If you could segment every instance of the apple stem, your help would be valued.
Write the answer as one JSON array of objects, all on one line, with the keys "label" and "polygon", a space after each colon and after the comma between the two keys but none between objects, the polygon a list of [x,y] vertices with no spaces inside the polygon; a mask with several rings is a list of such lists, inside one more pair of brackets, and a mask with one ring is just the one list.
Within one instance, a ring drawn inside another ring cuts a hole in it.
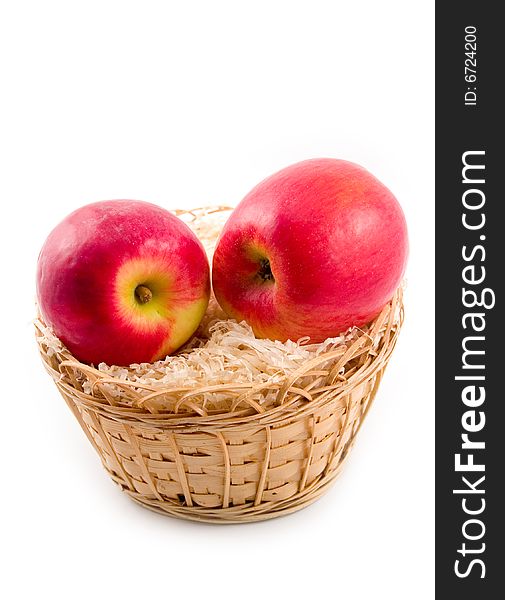
[{"label": "apple stem", "polygon": [[142,285],[138,285],[135,289],[135,296],[138,302],[142,304],[146,304],[148,302],[152,299],[152,293],[150,289],[146,286]]},{"label": "apple stem", "polygon": [[259,278],[263,281],[274,281],[274,277],[271,268],[270,261],[266,258],[260,260],[260,268],[258,272]]}]

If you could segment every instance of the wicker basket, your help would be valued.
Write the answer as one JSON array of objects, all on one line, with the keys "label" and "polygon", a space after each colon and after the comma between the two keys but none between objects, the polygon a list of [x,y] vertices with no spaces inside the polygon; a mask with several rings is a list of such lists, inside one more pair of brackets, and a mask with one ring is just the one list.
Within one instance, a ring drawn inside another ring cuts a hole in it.
[{"label": "wicker basket", "polygon": [[[37,339],[44,365],[112,478],[133,500],[157,512],[196,521],[230,523],[263,520],[290,513],[310,504],[322,495],[338,474],[372,402],[396,342],[403,320],[402,292],[400,288],[392,300],[366,330],[357,334],[352,342],[308,361],[283,381],[269,384],[270,398],[274,387],[275,401],[266,407],[258,401],[266,384],[233,385],[229,383],[218,386],[176,390],[177,400],[170,410],[149,409],[142,401],[147,390],[127,385],[129,405],[117,401],[109,392],[110,376],[77,360],[65,349],[56,352],[48,347],[42,322],[36,322]],[[208,410],[198,400],[204,393],[230,396],[232,408],[226,411]],[[205,218],[213,212],[208,210],[189,212],[192,227],[198,232],[206,231]],[[164,394],[158,387],[156,394],[159,399]]]}]

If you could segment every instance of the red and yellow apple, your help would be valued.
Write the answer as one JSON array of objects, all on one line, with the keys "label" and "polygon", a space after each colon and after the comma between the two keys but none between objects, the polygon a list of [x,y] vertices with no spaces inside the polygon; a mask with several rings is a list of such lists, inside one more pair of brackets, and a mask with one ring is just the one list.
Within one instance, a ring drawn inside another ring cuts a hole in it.
[{"label": "red and yellow apple", "polygon": [[76,358],[84,362],[97,364],[103,361],[109,364],[124,365],[141,362],[151,362],[166,356],[184,344],[197,328],[206,310],[210,291],[209,265],[203,246],[185,223],[164,209],[146,202],[126,200],[113,200],[89,204],[71,213],[49,235],[40,253],[37,271],[37,295],[41,315]]},{"label": "red and yellow apple", "polygon": [[391,192],[364,168],[347,161],[332,159],[312,159],[287,167],[258,184],[236,207],[221,232],[213,259],[213,289],[219,304],[229,316],[249,323],[257,336],[281,340],[310,336],[312,342],[319,342],[341,333],[352,325],[361,326],[375,317],[392,297],[403,276],[408,252],[407,227],[401,207]]}]

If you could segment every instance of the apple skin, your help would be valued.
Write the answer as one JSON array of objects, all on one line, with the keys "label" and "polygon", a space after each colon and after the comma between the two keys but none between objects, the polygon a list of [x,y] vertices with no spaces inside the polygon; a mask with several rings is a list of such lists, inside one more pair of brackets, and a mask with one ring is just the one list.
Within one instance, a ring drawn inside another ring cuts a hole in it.
[{"label": "apple skin", "polygon": [[209,263],[202,245],[186,224],[168,211],[147,202],[128,200],[113,200],[93,203],[78,209],[65,218],[49,235],[39,255],[37,270],[37,296],[41,316],[76,358],[83,362],[97,364],[101,362],[118,365],[153,361],[163,358],[184,344],[197,328],[208,304],[210,289]]},{"label": "apple skin", "polygon": [[310,336],[311,342],[318,343],[338,335],[352,326],[362,326],[374,318],[391,298],[402,280],[408,255],[408,240],[406,223],[401,207],[391,192],[365,169],[353,163],[336,159],[323,158],[307,160],[290,166],[260,182],[236,207],[221,232],[213,258],[213,287],[216,298],[223,309],[230,317],[248,322],[257,336],[285,341]]}]

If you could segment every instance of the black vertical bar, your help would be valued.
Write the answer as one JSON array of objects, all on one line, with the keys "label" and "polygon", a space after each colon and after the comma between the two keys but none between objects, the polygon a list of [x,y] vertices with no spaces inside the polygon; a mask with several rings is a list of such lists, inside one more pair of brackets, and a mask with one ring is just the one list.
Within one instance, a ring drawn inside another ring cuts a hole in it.
[{"label": "black vertical bar", "polygon": [[505,596],[502,580],[505,573],[503,544],[505,500],[500,488],[505,474],[505,365],[503,299],[503,281],[505,275],[505,193],[501,186],[501,174],[505,171],[504,132],[504,106],[500,99],[503,77],[503,42],[505,35],[498,12],[502,7],[500,2],[460,0],[436,3],[436,416],[436,597],[487,600]]}]

